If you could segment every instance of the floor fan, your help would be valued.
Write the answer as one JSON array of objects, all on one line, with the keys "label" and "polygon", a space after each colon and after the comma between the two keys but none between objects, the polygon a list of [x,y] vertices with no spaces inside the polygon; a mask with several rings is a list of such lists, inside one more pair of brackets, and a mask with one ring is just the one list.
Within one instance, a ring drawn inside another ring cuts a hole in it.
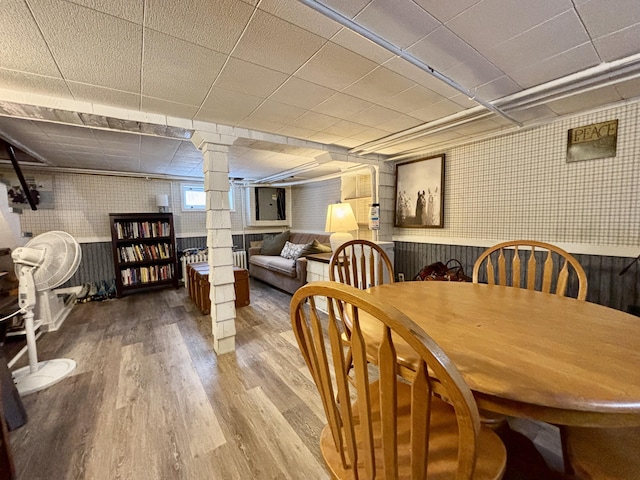
[{"label": "floor fan", "polygon": [[27,394],[49,387],[69,375],[76,367],[75,361],[68,359],[56,359],[39,362],[37,356],[34,317],[34,310],[37,300],[37,292],[45,292],[59,286],[68,280],[78,268],[81,258],[81,248],[75,239],[64,231],[50,231],[33,238],[23,247],[17,248],[11,253],[19,281],[19,305],[24,314],[24,319],[29,361],[29,366],[18,369],[13,372],[14,381],[20,394]]}]

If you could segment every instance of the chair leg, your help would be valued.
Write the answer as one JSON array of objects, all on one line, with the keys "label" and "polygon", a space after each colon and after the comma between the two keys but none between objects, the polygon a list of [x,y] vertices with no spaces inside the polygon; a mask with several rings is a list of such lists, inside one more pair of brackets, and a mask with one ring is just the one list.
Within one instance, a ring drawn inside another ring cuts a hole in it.
[{"label": "chair leg", "polygon": [[575,473],[570,461],[568,451],[567,433],[566,429],[567,427],[563,425],[559,425],[560,436],[561,446],[561,450],[564,468],[564,473],[570,475],[574,475]]}]

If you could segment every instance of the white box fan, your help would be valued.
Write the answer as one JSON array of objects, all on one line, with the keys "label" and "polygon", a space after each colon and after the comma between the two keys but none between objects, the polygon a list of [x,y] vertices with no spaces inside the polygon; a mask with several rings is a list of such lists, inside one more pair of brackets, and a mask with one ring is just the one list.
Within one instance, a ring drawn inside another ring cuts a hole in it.
[{"label": "white box fan", "polygon": [[25,329],[29,362],[29,366],[18,369],[13,372],[14,381],[20,394],[26,394],[41,390],[58,382],[70,374],[76,367],[75,361],[68,359],[56,359],[38,362],[36,346],[34,319],[34,307],[36,306],[37,292],[42,292],[56,288],[68,280],[77,270],[82,256],[80,246],[72,236],[62,231],[50,231],[33,238],[23,247],[17,248],[11,253],[19,281],[19,305],[24,314]]}]

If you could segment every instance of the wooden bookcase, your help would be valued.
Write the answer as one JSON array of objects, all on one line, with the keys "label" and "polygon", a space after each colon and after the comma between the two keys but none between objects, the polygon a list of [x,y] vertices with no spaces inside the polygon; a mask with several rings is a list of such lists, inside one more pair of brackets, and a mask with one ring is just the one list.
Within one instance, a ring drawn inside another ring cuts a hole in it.
[{"label": "wooden bookcase", "polygon": [[161,288],[171,287],[178,288],[178,268],[173,217],[171,213],[109,213],[117,293],[118,297],[129,294]]}]

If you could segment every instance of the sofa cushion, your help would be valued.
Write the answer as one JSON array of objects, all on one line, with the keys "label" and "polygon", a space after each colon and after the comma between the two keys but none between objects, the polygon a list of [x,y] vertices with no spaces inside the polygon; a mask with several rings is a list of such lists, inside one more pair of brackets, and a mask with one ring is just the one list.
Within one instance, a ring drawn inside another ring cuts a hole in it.
[{"label": "sofa cushion", "polygon": [[308,244],[295,244],[289,241],[287,241],[284,246],[280,254],[281,257],[294,260],[298,258],[307,245]]},{"label": "sofa cushion", "polygon": [[322,253],[329,253],[332,251],[330,245],[325,245],[319,242],[316,238],[312,243],[307,244],[298,257],[305,257],[308,255]]},{"label": "sofa cushion", "polygon": [[296,232],[291,232],[290,237],[287,239],[293,243],[302,244],[307,244],[312,242],[317,239],[319,243],[328,243],[330,236],[326,235],[312,233]]},{"label": "sofa cushion", "polygon": [[250,263],[257,266],[292,277],[296,277],[296,260],[284,258],[278,255],[277,256],[265,255],[252,255],[250,258]]},{"label": "sofa cushion", "polygon": [[264,238],[260,251],[260,255],[274,255],[279,256],[285,244],[289,239],[290,235],[290,231],[286,230],[277,235],[271,236]]}]

